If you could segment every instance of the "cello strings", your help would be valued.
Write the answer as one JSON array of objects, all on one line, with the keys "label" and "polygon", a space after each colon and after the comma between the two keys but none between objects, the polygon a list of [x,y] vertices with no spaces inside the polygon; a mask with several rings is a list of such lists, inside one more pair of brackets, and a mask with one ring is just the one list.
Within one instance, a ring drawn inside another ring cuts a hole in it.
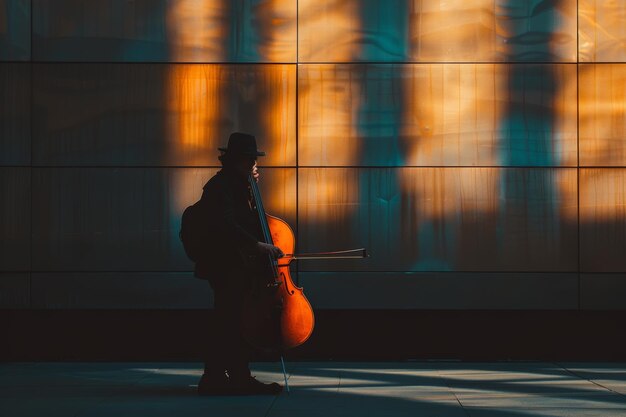
[{"label": "cello strings", "polygon": [[[252,192],[252,197],[253,197],[261,225],[263,236],[266,243],[274,245],[269,228],[262,201],[258,187],[251,173],[248,177],[248,181]],[[278,270],[276,264],[276,262],[271,255],[268,255],[273,274],[274,279],[278,278]]]}]

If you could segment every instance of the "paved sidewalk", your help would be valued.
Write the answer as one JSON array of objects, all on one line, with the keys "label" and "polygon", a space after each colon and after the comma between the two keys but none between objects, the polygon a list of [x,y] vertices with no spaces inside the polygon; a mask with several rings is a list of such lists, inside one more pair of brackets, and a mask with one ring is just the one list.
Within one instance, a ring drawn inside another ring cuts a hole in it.
[{"label": "paved sidewalk", "polygon": [[[95,417],[190,416],[295,417],[372,416],[451,417],[596,416],[609,417],[626,416],[626,364],[506,362],[484,363],[430,362],[359,363],[353,362],[303,362],[287,364],[291,393],[278,396],[222,397],[197,397],[195,388],[202,371],[200,363],[0,363],[0,417]],[[253,372],[260,380],[282,382],[283,377],[278,363],[259,363],[253,365]]]}]

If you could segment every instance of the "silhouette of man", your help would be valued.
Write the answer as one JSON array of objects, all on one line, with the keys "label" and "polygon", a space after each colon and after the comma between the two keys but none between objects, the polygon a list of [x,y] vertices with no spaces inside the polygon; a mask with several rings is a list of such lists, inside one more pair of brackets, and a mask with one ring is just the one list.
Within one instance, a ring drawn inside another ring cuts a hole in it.
[{"label": "silhouette of man", "polygon": [[241,314],[244,301],[253,281],[263,269],[253,260],[259,255],[271,255],[276,258],[283,255],[280,248],[263,242],[258,215],[251,204],[251,197],[248,180],[250,174],[258,182],[259,176],[256,166],[257,156],[265,156],[264,152],[258,151],[255,136],[242,133],[231,133],[227,148],[218,148],[222,153],[219,157],[223,168],[204,185],[201,204],[208,220],[209,240],[205,257],[196,264],[195,276],[208,280],[214,292],[214,309],[216,317],[216,326],[211,332],[210,342],[214,353],[205,358],[205,369],[198,386],[198,394],[203,395],[218,395],[279,394],[283,387],[277,383],[265,384],[252,377],[249,368],[249,356],[252,348],[244,341],[241,330]]}]

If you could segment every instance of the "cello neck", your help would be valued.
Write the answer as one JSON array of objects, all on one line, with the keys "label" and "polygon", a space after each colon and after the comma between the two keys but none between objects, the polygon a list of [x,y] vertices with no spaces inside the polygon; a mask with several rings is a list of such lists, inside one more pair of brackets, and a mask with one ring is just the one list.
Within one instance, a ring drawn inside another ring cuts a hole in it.
[{"label": "cello neck", "polygon": [[251,173],[248,177],[248,180],[252,196],[254,203],[259,219],[263,235],[264,242],[266,243],[273,244],[270,229],[267,220],[266,215],[259,190],[255,179],[253,177]]}]

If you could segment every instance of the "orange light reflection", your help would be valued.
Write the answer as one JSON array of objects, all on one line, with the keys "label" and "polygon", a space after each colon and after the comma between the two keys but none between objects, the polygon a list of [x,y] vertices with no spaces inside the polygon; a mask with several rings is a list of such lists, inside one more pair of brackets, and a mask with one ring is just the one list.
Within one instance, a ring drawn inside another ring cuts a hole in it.
[{"label": "orange light reflection", "polygon": [[495,60],[495,31],[494,4],[493,0],[468,0],[434,1],[422,0],[413,2],[411,13],[410,39],[412,40],[412,55],[414,59],[424,61],[467,61],[471,62]]},{"label": "orange light reflection", "polygon": [[342,166],[358,165],[358,140],[356,130],[357,113],[359,108],[358,102],[353,102],[359,98],[359,84],[351,81],[351,67],[341,65],[310,65],[300,67],[299,87],[299,155],[300,165],[324,166],[330,164]]},{"label": "orange light reflection", "polygon": [[417,203],[415,215],[419,222],[429,222],[435,219],[453,218],[460,216],[478,217],[497,214],[500,192],[498,186],[500,171],[494,168],[475,168],[471,169],[445,168],[422,168],[420,169],[407,169],[399,170],[399,181],[404,194]]},{"label": "orange light reflection", "polygon": [[584,64],[579,66],[579,90],[580,162],[582,166],[626,166],[626,145],[623,140],[626,136],[626,64]]},{"label": "orange light reflection", "polygon": [[296,62],[297,38],[297,2],[292,0],[269,0],[258,3],[255,7],[255,18],[259,23],[259,36],[260,44],[258,48],[259,55],[265,60],[272,62]]},{"label": "orange light reflection", "polygon": [[499,75],[501,67],[490,64],[465,65],[449,64],[434,64],[432,65],[408,65],[405,70],[406,90],[405,109],[402,136],[409,138],[408,155],[406,161],[407,165],[465,165],[469,166],[484,165],[497,165],[499,161],[497,142],[497,125],[501,104],[497,103],[497,92],[506,89],[505,79]]},{"label": "orange light reflection", "polygon": [[344,1],[329,3],[316,0],[298,0],[298,9],[299,24],[298,31],[298,44],[299,62],[313,62],[317,61],[328,62],[348,62],[359,55],[358,36],[361,25],[359,18],[359,1]]},{"label": "orange light reflection", "polygon": [[[256,70],[257,78],[252,82],[272,86],[273,90],[266,99],[269,105],[258,108],[259,118],[263,126],[263,132],[267,132],[270,136],[264,139],[265,146],[263,150],[267,152],[267,156],[259,159],[259,165],[263,166],[270,158],[276,164],[291,166],[295,166],[296,160],[295,138],[296,104],[296,65],[273,65],[257,66]],[[249,87],[254,89],[254,83]]]},{"label": "orange light reflection", "polygon": [[[623,167],[626,163],[626,145],[624,141],[626,137],[626,64],[584,64],[579,66],[579,88],[580,166]],[[580,222],[618,222],[626,218],[626,170],[611,168],[597,169],[581,169],[580,182]]]},{"label": "orange light reflection", "polygon": [[[312,65],[300,65],[298,80],[298,111],[299,145],[298,149],[300,165],[324,165],[328,160],[336,161],[340,165],[356,165],[358,161],[358,141],[354,132],[356,116],[359,110],[358,101],[352,97],[359,97],[359,84],[350,82],[350,68],[339,65]],[[354,51],[354,37],[361,25],[356,7],[356,2],[335,3],[331,9],[316,0],[299,0],[299,59],[349,62],[358,52]],[[343,205],[340,213],[335,212],[337,201],[342,201],[351,192],[358,191],[358,176],[338,173],[334,170],[316,170],[314,177],[304,183],[300,189],[300,208],[308,223],[321,224],[336,221],[344,215],[349,216],[356,210],[357,205]],[[337,181],[337,175],[341,176],[341,182]]]},{"label": "orange light reflection", "polygon": [[579,50],[580,62],[612,61],[616,62],[626,60],[626,19],[626,3],[620,0],[579,0],[578,6],[579,26]]},{"label": "orange light reflection", "polygon": [[228,39],[228,28],[226,24],[228,20],[228,7],[226,2],[208,2],[204,0],[179,0],[168,3],[168,9],[166,15],[166,23],[167,37],[170,44],[170,60],[175,61],[190,62],[223,61],[226,57],[226,52],[224,46],[224,40]]},{"label": "orange light reflection", "polygon": [[168,135],[171,145],[167,155],[173,161],[183,159],[190,165],[207,165],[208,162],[212,165],[218,163],[217,158],[207,161],[207,155],[215,153],[218,145],[216,136],[219,119],[220,74],[223,69],[218,65],[208,65],[190,64],[168,66],[167,111],[168,116],[167,123]]},{"label": "orange light reflection", "polygon": [[580,182],[580,216],[581,222],[592,223],[607,223],[622,224],[622,220],[626,218],[626,169],[620,168],[613,169],[581,169]]}]

